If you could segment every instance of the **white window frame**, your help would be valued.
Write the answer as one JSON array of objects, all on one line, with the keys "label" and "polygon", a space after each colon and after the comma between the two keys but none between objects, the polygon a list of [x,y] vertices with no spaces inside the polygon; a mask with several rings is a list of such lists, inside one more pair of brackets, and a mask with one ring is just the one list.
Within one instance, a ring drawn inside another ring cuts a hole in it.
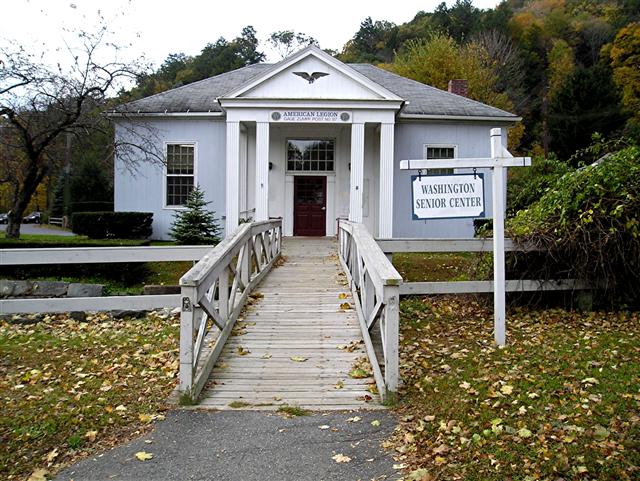
[{"label": "white window frame", "polygon": [[[336,137],[323,137],[287,137],[285,140],[285,159],[284,159],[286,175],[301,175],[305,176],[322,175],[335,175],[337,168],[336,164],[338,153],[338,143]],[[333,169],[331,170],[314,171],[296,170],[288,170],[288,145],[289,141],[296,141],[294,140],[307,141],[332,141],[334,145],[334,152]]]},{"label": "white window frame", "polygon": [[[453,157],[458,159],[458,145],[450,143],[424,143],[423,146],[423,159],[428,160],[439,160],[437,159],[428,159],[427,154],[427,148],[453,148],[453,153],[454,151]],[[456,173],[456,169],[451,169],[453,173]]]},{"label": "white window frame", "polygon": [[[167,170],[168,158],[168,145],[173,145],[177,144],[182,145],[189,145],[193,146],[194,152],[194,164],[193,169],[194,189],[198,184],[198,142],[194,140],[169,140],[164,142],[163,146],[164,158],[162,186],[162,203],[163,209],[170,210],[186,210],[185,205],[171,205],[167,204],[167,178],[169,174]],[[186,174],[182,174],[183,176],[187,176]]]}]

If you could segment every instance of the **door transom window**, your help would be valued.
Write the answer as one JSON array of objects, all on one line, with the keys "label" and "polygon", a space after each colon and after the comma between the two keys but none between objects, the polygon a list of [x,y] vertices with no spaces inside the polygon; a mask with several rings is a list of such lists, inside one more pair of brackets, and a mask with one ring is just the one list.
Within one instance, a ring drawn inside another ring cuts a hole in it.
[{"label": "door transom window", "polygon": [[287,142],[287,170],[291,172],[333,172],[335,159],[335,140],[331,139],[289,139]]}]

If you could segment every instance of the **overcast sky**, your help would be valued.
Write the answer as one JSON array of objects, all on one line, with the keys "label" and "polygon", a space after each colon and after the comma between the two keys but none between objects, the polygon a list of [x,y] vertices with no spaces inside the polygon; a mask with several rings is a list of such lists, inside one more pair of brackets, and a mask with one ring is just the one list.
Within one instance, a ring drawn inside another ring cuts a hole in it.
[{"label": "overcast sky", "polygon": [[[43,44],[51,50],[63,44],[64,28],[72,29],[80,27],[89,28],[97,23],[98,9],[106,19],[119,45],[132,44],[129,54],[136,57],[143,54],[157,66],[171,53],[197,54],[208,42],[213,42],[222,36],[230,40],[238,36],[244,26],[251,25],[256,29],[260,40],[264,41],[272,31],[292,30],[310,35],[318,40],[321,47],[339,50],[354,35],[363,19],[370,15],[374,20],[387,20],[398,24],[411,20],[419,10],[432,11],[441,0],[312,0],[308,1],[300,0],[171,0],[3,0],[3,18],[0,41],[15,40],[29,49],[41,50]],[[493,8],[500,0],[474,0],[474,5],[480,8]],[[280,60],[271,54],[269,60]],[[266,45],[262,44],[262,50],[267,51]],[[455,1],[447,0],[450,6]]]}]

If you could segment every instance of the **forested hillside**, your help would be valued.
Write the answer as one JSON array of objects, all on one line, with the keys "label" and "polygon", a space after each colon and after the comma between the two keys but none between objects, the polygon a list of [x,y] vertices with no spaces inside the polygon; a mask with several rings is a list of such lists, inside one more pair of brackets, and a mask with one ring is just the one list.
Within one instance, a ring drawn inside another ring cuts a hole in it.
[{"label": "forested hillside", "polygon": [[[444,89],[451,78],[466,78],[469,82],[469,95],[473,98],[516,113],[524,117],[523,125],[513,136],[520,151],[539,150],[547,155],[551,152],[566,160],[578,149],[589,145],[593,132],[599,132],[606,137],[626,135],[637,139],[640,134],[640,68],[640,0],[505,0],[493,9],[477,9],[471,0],[457,0],[450,8],[443,2],[432,12],[419,11],[411,21],[398,25],[382,19],[365,18],[351,40],[336,54],[340,60],[352,63],[373,63],[408,77]],[[246,27],[237,38],[231,41],[221,38],[205,46],[200,54],[192,57],[179,53],[171,53],[157,71],[140,79],[136,88],[122,98],[138,98],[264,60],[254,28]]]}]

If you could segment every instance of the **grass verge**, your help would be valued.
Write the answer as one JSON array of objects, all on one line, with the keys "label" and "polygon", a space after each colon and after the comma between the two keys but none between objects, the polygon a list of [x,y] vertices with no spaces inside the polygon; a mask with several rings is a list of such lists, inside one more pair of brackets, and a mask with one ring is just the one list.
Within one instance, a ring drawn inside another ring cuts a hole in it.
[{"label": "grass verge", "polygon": [[492,263],[492,255],[482,253],[394,253],[393,258],[393,264],[405,281],[410,282],[453,281],[479,280],[487,278],[491,275]]},{"label": "grass verge", "polygon": [[399,460],[407,464],[407,479],[488,481],[495,480],[628,480],[640,478],[640,323],[638,313],[579,313],[556,310],[513,309],[508,314],[508,346],[497,350],[493,344],[491,310],[481,303],[465,297],[413,297],[401,303],[401,375],[405,383],[401,394],[401,425],[386,446],[395,449]]},{"label": "grass verge", "polygon": [[178,365],[177,354],[178,320],[152,317],[138,320],[114,321],[97,314],[83,324],[60,316],[47,316],[44,322],[34,325],[12,325],[0,320],[0,395],[3,405],[0,415],[0,479],[24,479],[37,469],[44,469],[50,474],[76,459],[109,447],[148,428],[154,420],[161,419],[165,401],[174,386]]},{"label": "grass verge", "polygon": [[295,417],[302,416],[306,416],[310,414],[310,411],[297,406],[283,405],[278,408],[277,412],[278,412],[286,416]]}]

